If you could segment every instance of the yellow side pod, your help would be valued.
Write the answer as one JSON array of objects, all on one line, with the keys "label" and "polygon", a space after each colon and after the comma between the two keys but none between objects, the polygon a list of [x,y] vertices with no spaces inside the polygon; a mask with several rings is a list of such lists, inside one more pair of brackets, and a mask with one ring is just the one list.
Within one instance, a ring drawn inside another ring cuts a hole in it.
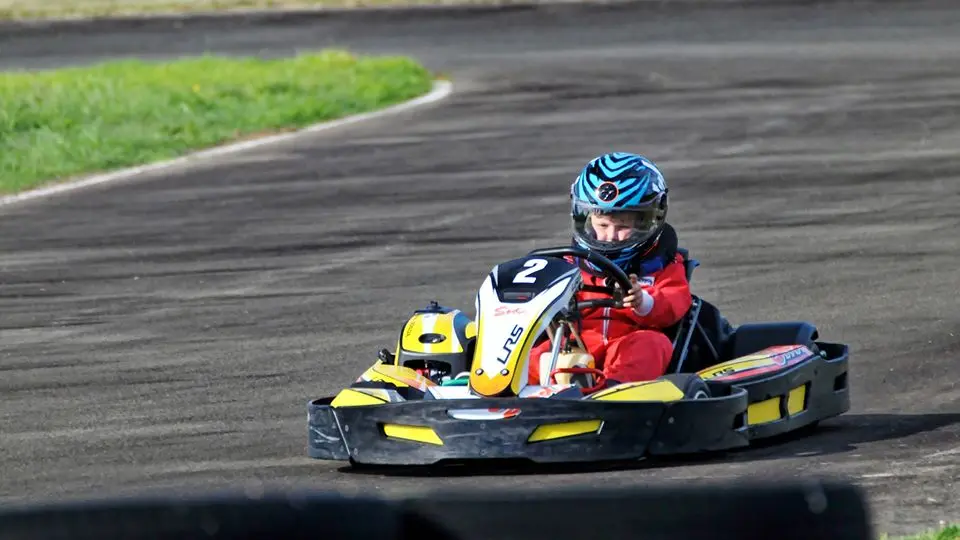
[{"label": "yellow side pod", "polygon": [[606,401],[645,401],[668,402],[683,400],[684,392],[670,381],[666,380],[654,380],[621,384],[615,387],[598,392],[587,399]]},{"label": "yellow side pod", "polygon": [[362,406],[381,405],[390,401],[390,397],[386,390],[374,388],[349,388],[341,390],[331,403],[331,407],[349,407]]},{"label": "yellow side pod", "polygon": [[[684,392],[670,381],[666,380],[657,380],[628,383],[624,384],[591,395],[588,399],[604,401],[625,401],[670,402],[684,399]],[[543,425],[537,427],[528,439],[528,442],[534,442],[560,439],[580,435],[599,432],[603,424],[602,420],[585,420]]]},{"label": "yellow side pod", "polygon": [[708,380],[746,370],[777,365],[773,360],[766,356],[754,355],[744,357],[731,360],[702,370],[696,373],[704,380]]},{"label": "yellow side pod", "polygon": [[361,375],[360,380],[372,382],[384,382],[391,383],[399,387],[411,387],[416,388],[422,391],[427,391],[428,387],[437,386],[434,382],[418,373],[414,370],[406,367],[393,364],[387,364],[379,361],[369,368]]}]

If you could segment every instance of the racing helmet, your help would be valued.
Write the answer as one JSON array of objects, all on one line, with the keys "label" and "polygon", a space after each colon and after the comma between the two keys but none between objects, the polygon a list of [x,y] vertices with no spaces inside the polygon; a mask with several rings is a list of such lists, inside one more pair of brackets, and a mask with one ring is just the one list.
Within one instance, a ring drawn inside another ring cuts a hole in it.
[{"label": "racing helmet", "polygon": [[462,311],[441,306],[432,301],[427,308],[416,310],[405,323],[398,338],[395,356],[395,364],[413,369],[437,382],[447,377],[454,378],[470,369],[476,334],[476,326],[474,321]]},{"label": "racing helmet", "polygon": [[[596,157],[587,163],[571,186],[571,211],[574,245],[605,256],[627,272],[634,256],[646,254],[657,243],[665,225],[668,205],[667,188],[664,177],[656,165],[643,156],[624,152],[612,152]],[[589,267],[595,266],[585,261]]]}]

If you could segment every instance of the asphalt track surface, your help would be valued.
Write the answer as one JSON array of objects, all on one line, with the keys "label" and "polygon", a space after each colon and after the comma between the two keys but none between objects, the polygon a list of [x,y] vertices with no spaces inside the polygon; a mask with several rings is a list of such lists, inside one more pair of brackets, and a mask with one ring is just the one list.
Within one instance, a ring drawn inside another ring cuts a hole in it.
[{"label": "asphalt track surface", "polygon": [[[455,78],[455,95],[427,108],[200,165],[0,209],[0,409],[2,416],[0,497],[19,502],[164,490],[314,488],[402,495],[440,488],[695,484],[741,479],[850,478],[866,488],[879,530],[905,534],[960,517],[955,481],[960,471],[960,387],[957,382],[960,194],[960,13],[945,2],[704,7],[648,5],[593,8],[559,7],[485,14],[312,18],[234,25],[211,23],[102,29],[97,33],[5,33],[0,50],[4,67],[64,65],[123,55],[161,57],[210,52],[275,56],[334,44],[362,52],[412,54]],[[431,478],[350,473],[305,457],[305,401],[335,392],[374,360],[378,347],[392,346],[404,317],[432,299],[472,311],[473,293],[491,266],[535,247],[564,243],[568,236],[566,189],[578,168],[595,155],[616,148],[643,152],[663,166],[673,195],[669,218],[701,265],[694,278],[695,292],[720,305],[732,321],[811,319],[826,338],[851,344],[853,410],[807,438],[732,455],[625,471]]]}]

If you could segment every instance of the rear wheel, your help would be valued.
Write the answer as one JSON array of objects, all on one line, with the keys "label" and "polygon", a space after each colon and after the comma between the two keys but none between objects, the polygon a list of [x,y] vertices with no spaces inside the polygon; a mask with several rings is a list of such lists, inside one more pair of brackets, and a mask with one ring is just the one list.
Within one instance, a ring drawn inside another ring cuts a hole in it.
[{"label": "rear wheel", "polygon": [[711,397],[710,389],[706,383],[699,375],[693,374],[682,373],[680,374],[671,374],[663,376],[662,379],[668,380],[680,389],[684,394],[684,399],[706,399]]}]

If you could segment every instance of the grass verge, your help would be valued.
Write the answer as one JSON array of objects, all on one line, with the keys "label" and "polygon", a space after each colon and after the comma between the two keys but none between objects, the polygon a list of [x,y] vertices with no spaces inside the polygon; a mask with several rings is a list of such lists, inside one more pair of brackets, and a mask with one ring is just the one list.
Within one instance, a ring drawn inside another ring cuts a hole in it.
[{"label": "grass verge", "polygon": [[167,62],[119,61],[84,67],[35,72],[0,72],[0,194],[14,193],[66,177],[169,159],[197,150],[252,136],[300,128],[313,123],[382,108],[428,93],[434,80],[427,68],[406,57],[358,57],[344,51],[328,50],[287,59],[223,58],[210,56]]},{"label": "grass verge", "polygon": [[882,535],[879,540],[960,540],[960,525],[950,525],[938,531],[934,531],[911,536],[901,537],[891,537],[887,535]]},{"label": "grass verge", "polygon": [[344,8],[448,4],[492,4],[511,3],[512,0],[0,0],[0,20],[25,20],[34,19],[104,17],[237,11],[241,10],[325,8]]}]

